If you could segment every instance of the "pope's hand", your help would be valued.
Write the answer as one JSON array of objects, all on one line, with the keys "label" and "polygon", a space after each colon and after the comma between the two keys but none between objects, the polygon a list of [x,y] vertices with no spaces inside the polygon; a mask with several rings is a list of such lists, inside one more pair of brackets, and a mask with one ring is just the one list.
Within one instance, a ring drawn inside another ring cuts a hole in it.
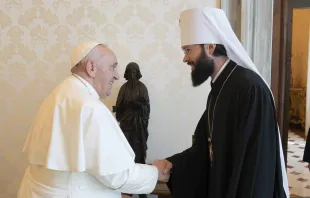
[{"label": "pope's hand", "polygon": [[158,181],[164,182],[168,182],[168,181],[170,177],[170,172],[172,167],[172,163],[167,160],[155,160],[153,163],[153,165],[157,167],[159,175],[158,177]]}]

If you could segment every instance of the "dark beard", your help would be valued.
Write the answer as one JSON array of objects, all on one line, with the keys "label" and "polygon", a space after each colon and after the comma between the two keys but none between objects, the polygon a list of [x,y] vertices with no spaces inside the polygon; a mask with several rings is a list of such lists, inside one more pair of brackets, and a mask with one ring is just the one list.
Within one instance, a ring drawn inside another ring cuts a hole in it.
[{"label": "dark beard", "polygon": [[206,81],[212,74],[214,71],[214,63],[213,59],[209,58],[206,54],[204,48],[202,48],[201,54],[199,58],[197,59],[196,63],[192,62],[187,63],[190,65],[193,65],[194,68],[191,73],[192,84],[195,88],[196,87],[200,85]]}]

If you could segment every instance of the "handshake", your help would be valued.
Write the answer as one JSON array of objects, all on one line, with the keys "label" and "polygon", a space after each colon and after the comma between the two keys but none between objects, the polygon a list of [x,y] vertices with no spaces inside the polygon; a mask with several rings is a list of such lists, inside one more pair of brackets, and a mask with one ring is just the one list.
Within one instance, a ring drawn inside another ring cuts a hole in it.
[{"label": "handshake", "polygon": [[153,166],[157,167],[158,171],[158,181],[163,182],[168,182],[168,180],[169,180],[172,167],[172,163],[167,160],[163,159],[165,160],[156,160],[153,162]]}]

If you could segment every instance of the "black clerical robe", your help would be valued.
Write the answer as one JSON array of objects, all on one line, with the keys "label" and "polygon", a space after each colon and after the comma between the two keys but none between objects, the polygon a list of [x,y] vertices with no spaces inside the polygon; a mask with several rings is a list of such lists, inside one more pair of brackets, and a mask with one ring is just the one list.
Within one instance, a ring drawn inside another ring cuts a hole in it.
[{"label": "black clerical robe", "polygon": [[[173,163],[172,173],[169,181],[167,184],[174,198],[286,198],[285,191],[283,185],[283,178],[286,174],[282,175],[279,140],[279,136],[276,117],[276,112],[272,96],[268,88],[260,77],[255,72],[237,65],[231,60],[214,83],[211,84],[212,88],[208,98],[207,107],[200,120],[196,128],[194,135],[194,142],[192,147],[182,152],[166,159]],[[208,139],[209,135],[209,121],[213,123],[212,144],[213,156],[212,167],[210,161],[210,156]],[[218,95],[219,96],[215,106],[215,102]],[[215,107],[214,116],[213,118],[213,111]]]},{"label": "black clerical robe", "polygon": [[306,162],[310,163],[310,129],[309,127],[307,138],[304,152],[303,161]]}]

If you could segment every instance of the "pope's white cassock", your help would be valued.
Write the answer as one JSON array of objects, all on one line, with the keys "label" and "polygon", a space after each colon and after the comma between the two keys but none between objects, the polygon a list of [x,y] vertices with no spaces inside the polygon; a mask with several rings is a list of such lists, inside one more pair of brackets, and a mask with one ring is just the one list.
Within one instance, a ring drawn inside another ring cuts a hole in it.
[{"label": "pope's white cassock", "polygon": [[[32,125],[25,144],[24,150],[28,155],[29,166],[26,170],[18,193],[18,198],[117,198],[121,198],[121,192],[135,194],[147,194],[153,191],[157,182],[158,176],[158,171],[156,167],[148,165],[134,164],[134,154],[111,112],[99,99],[99,95],[91,85],[81,77],[74,75],[70,75],[54,89],[42,104],[36,116]],[[85,46],[83,53],[88,53],[93,46],[89,44]]]}]

